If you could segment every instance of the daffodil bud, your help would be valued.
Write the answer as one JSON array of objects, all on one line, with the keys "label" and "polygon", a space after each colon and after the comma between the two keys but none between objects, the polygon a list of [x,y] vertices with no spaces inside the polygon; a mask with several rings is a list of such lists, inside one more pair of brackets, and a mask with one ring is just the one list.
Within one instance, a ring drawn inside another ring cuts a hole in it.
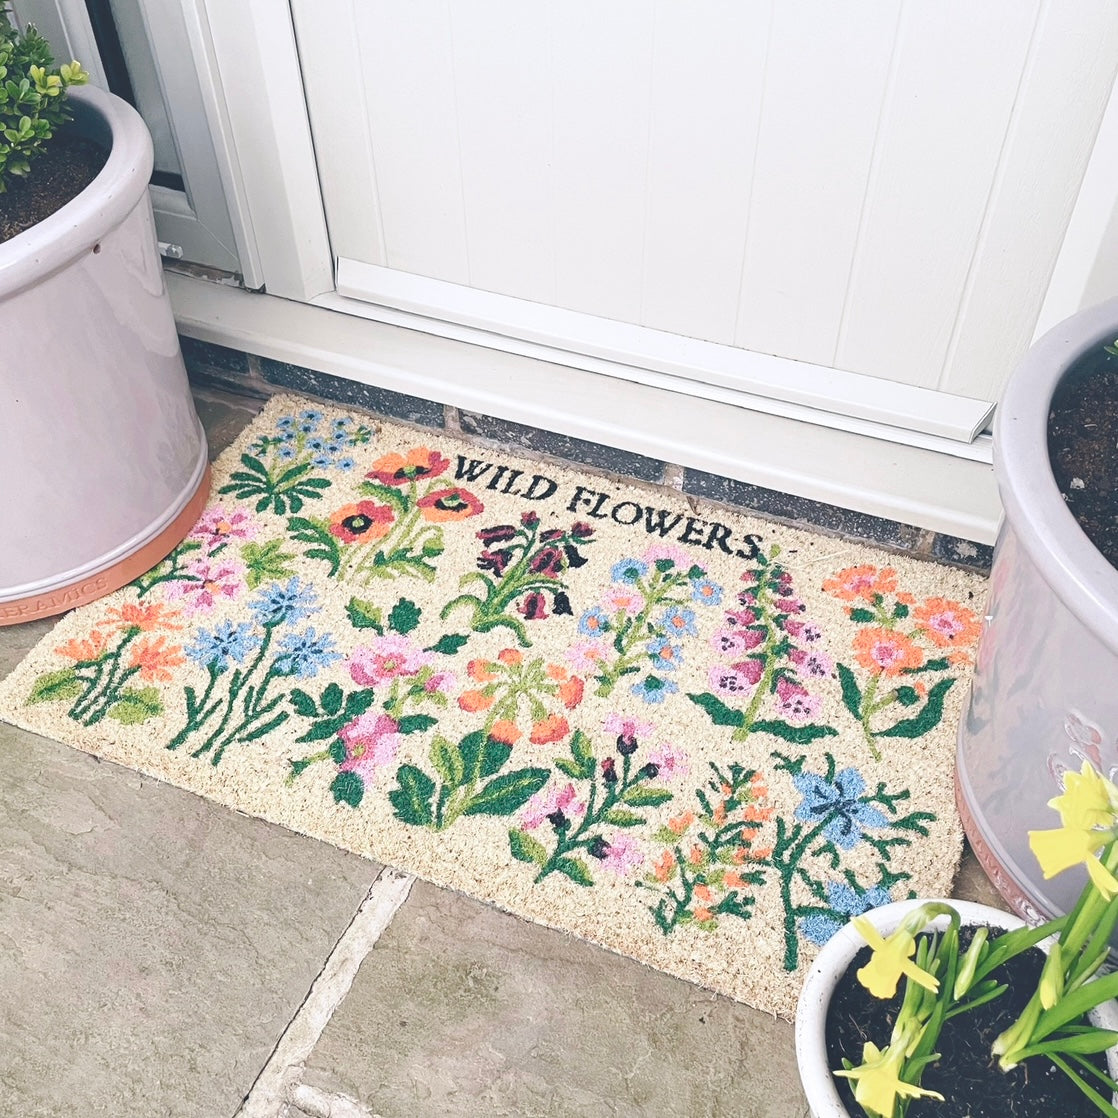
[{"label": "daffodil bud", "polygon": [[1058,1002],[1064,991],[1064,975],[1061,946],[1057,941],[1052,947],[1046,959],[1039,983],[1039,994],[1040,1002],[1045,1010],[1052,1009]]},{"label": "daffodil bud", "polygon": [[981,927],[976,930],[970,946],[962,958],[957,973],[953,994],[956,1001],[962,998],[970,988],[973,983],[979,962],[983,956],[988,937],[988,927]]}]

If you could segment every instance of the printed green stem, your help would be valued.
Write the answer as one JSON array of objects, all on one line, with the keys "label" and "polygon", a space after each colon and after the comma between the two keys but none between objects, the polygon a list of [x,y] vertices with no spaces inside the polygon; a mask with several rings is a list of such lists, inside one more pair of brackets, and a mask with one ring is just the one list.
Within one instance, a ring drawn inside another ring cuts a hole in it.
[{"label": "printed green stem", "polygon": [[880,761],[883,757],[876,745],[875,737],[870,725],[871,717],[884,706],[874,706],[874,700],[880,678],[880,674],[873,674],[870,679],[862,698],[862,713],[861,724],[865,740],[875,761]]}]

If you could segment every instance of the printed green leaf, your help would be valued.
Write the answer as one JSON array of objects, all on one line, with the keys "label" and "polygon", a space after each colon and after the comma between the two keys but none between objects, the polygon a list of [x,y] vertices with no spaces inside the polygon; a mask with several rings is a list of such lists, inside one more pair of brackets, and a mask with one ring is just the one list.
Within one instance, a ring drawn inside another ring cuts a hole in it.
[{"label": "printed green leaf", "polygon": [[673,793],[667,789],[651,787],[642,784],[630,787],[622,794],[621,799],[626,804],[636,807],[654,806],[664,803],[673,798]]},{"label": "printed green leaf", "polygon": [[839,663],[836,668],[840,680],[843,703],[854,718],[861,720],[862,694],[852,670],[844,664]]},{"label": "printed green leaf", "polygon": [[640,815],[618,808],[614,808],[605,813],[603,821],[608,824],[619,827],[632,827],[642,825],[645,821]]},{"label": "printed green leaf", "polygon": [[376,695],[372,689],[364,689],[359,691],[351,692],[346,697],[343,714],[346,719],[351,719],[365,712],[373,703]]},{"label": "printed green leaf", "polygon": [[40,675],[34,683],[27,700],[28,704],[68,700],[74,699],[82,692],[83,686],[80,680],[76,677],[74,669],[70,667]]},{"label": "printed green leaf", "polygon": [[893,617],[897,619],[903,619],[907,617],[910,611],[908,605],[899,601],[894,605],[893,612]]},{"label": "printed green leaf", "polygon": [[487,778],[494,775],[505,765],[512,753],[512,748],[509,744],[490,738],[485,738],[483,745],[480,772],[481,778]]},{"label": "printed green leaf", "polygon": [[895,699],[903,706],[912,706],[919,702],[919,694],[914,688],[907,686],[902,686],[895,689],[894,694]]},{"label": "printed green leaf", "polygon": [[724,726],[739,727],[743,724],[744,718],[743,712],[729,707],[711,693],[705,693],[697,694],[689,693],[687,697],[697,705],[704,709],[715,725]]},{"label": "printed green leaf", "polygon": [[384,629],[381,609],[368,601],[352,597],[345,609],[352,625],[358,629],[372,629],[379,635],[384,635]]},{"label": "printed green leaf", "polygon": [[340,772],[335,777],[331,785],[331,791],[336,803],[345,803],[354,808],[361,803],[364,793],[364,783],[359,775],[352,772]]},{"label": "printed green leaf", "polygon": [[757,732],[766,732],[792,743],[803,745],[808,744],[820,738],[837,735],[837,730],[832,727],[815,724],[810,724],[799,726],[794,726],[782,720],[761,720],[754,723],[752,729]]},{"label": "printed green leaf", "polygon": [[345,743],[340,739],[336,739],[329,745],[329,754],[334,763],[340,765],[346,760],[347,752]]},{"label": "printed green leaf", "polygon": [[437,719],[429,715],[421,714],[414,714],[401,717],[398,721],[398,732],[405,735],[423,731],[436,724]]},{"label": "printed green leaf", "polygon": [[592,751],[590,738],[581,729],[576,729],[570,740],[570,747],[573,758],[580,767],[580,775],[584,778],[589,778],[593,773],[596,766],[596,761]]},{"label": "printed green leaf", "polygon": [[316,702],[308,693],[301,689],[295,688],[288,694],[289,701],[297,713],[303,717],[312,718],[318,716],[318,708]]},{"label": "printed green leaf", "polygon": [[508,815],[522,807],[549,779],[550,771],[542,768],[528,768],[495,777],[470,799],[465,811],[466,815]]},{"label": "printed green leaf", "polygon": [[346,721],[344,715],[332,718],[323,719],[314,723],[306,733],[296,739],[300,743],[326,740],[335,737]]},{"label": "printed green leaf", "polygon": [[541,867],[547,862],[548,856],[547,851],[541,843],[524,831],[516,829],[510,829],[508,833],[509,837],[510,851],[515,858],[523,862],[533,863]]},{"label": "printed green leaf", "polygon": [[164,708],[157,688],[151,686],[140,689],[126,688],[121,691],[117,701],[107,710],[107,716],[123,724],[129,725],[141,723],[162,713]]},{"label": "printed green leaf", "polygon": [[418,626],[422,610],[415,603],[405,598],[401,598],[392,609],[389,615],[388,622],[389,628],[402,635],[406,635],[414,630]]},{"label": "printed green leaf", "polygon": [[553,762],[560,771],[574,779],[586,779],[588,775],[578,763],[568,758],[558,758]]},{"label": "printed green leaf", "polygon": [[456,654],[469,639],[469,635],[455,634],[445,634],[436,643],[425,650],[426,651],[450,656]]},{"label": "printed green leaf", "polygon": [[871,622],[875,619],[875,615],[873,611],[858,607],[850,609],[849,614],[850,619],[858,623],[866,623]]},{"label": "printed green leaf", "polygon": [[298,760],[288,760],[291,768],[290,779],[294,779],[314,763],[314,761],[307,759],[302,759]]},{"label": "printed green leaf", "polygon": [[585,863],[581,858],[573,857],[559,857],[555,863],[555,869],[565,875],[577,884],[588,887],[594,884],[593,879]]},{"label": "printed green leaf", "polygon": [[335,716],[341,711],[343,703],[343,693],[341,688],[336,682],[331,682],[323,691],[320,699],[323,712],[328,715]]},{"label": "printed green leaf", "polygon": [[459,747],[440,735],[436,735],[430,749],[430,757],[433,765],[444,783],[451,788],[458,788],[463,784],[465,775],[465,764]]},{"label": "printed green leaf", "polygon": [[879,732],[874,736],[885,737],[918,738],[938,725],[942,717],[944,700],[947,693],[955,682],[954,678],[946,678],[936,683],[928,693],[924,706],[913,718],[902,720],[885,730]]},{"label": "printed green leaf", "polygon": [[256,589],[262,582],[284,579],[289,577],[295,573],[288,565],[296,556],[282,550],[283,540],[274,539],[261,544],[249,542],[241,547],[241,555],[246,565],[246,583],[249,589]]},{"label": "printed green leaf", "polygon": [[398,786],[388,793],[388,797],[393,806],[395,814],[403,823],[418,826],[430,826],[433,821],[431,801],[435,788],[434,782],[421,769],[409,764],[404,764],[397,771]]}]

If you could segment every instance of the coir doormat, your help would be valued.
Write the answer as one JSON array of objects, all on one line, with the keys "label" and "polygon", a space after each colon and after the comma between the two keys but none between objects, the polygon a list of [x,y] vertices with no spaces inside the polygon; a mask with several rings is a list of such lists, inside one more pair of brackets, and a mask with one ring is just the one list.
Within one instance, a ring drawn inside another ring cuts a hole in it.
[{"label": "coir doormat", "polygon": [[962,842],[951,793],[954,733],[979,624],[983,580],[954,570],[690,504],[684,499],[469,445],[454,438],[276,398],[217,463],[212,503],[184,544],[126,590],[67,615],[0,687],[0,712],[17,725],[580,936],[768,1011],[791,1016],[802,973],[817,949],[850,915],[899,897],[948,893]]}]

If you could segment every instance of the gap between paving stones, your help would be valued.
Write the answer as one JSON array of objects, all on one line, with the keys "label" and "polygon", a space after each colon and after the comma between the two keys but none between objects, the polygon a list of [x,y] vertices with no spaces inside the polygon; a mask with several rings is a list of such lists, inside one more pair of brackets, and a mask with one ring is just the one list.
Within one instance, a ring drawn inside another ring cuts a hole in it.
[{"label": "gap between paving stones", "polygon": [[[304,1001],[285,1030],[234,1118],[298,1118],[300,1112],[316,1118],[369,1118],[368,1112],[343,1098],[335,1099],[316,1091],[300,1091],[303,1068],[327,1024],[348,993],[361,965],[410,893],[415,877],[386,867],[376,879],[354,917],[336,944]],[[304,1104],[319,1105],[319,1109],[305,1109]],[[300,1108],[292,1114],[292,1103]]]}]

